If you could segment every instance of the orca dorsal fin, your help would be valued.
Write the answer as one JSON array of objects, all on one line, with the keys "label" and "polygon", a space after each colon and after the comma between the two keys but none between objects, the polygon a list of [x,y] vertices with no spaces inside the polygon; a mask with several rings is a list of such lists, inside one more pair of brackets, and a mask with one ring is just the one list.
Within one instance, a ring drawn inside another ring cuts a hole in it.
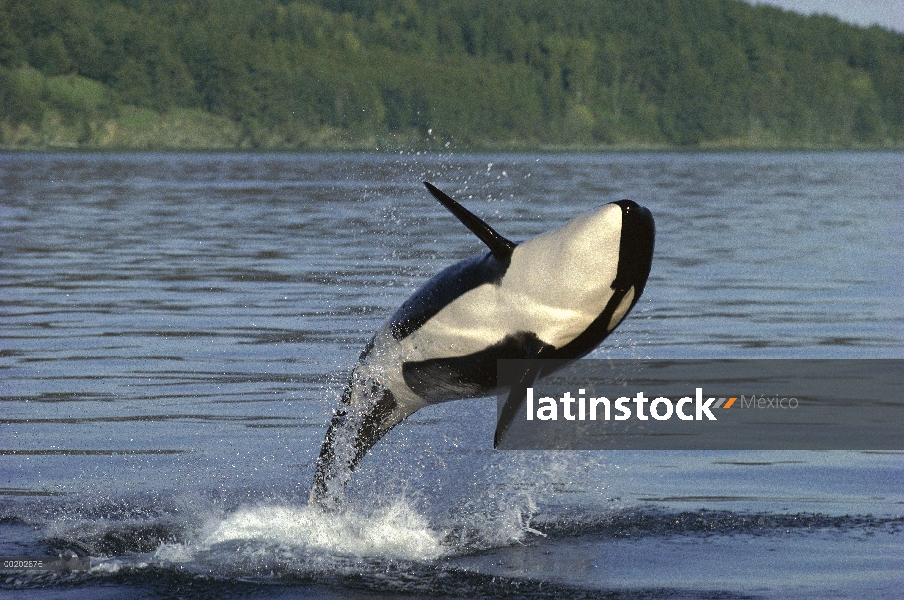
[{"label": "orca dorsal fin", "polygon": [[508,262],[517,244],[502,236],[484,221],[472,213],[446,194],[425,180],[423,183],[434,197],[454,215],[483,242],[487,245],[491,252],[497,259]]}]

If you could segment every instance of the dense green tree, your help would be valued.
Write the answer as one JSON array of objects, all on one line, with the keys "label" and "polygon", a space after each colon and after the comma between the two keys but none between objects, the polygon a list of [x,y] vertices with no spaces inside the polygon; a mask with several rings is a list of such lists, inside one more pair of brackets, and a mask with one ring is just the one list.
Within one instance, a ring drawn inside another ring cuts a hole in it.
[{"label": "dense green tree", "polygon": [[[0,120],[39,122],[45,110],[88,113],[116,102],[164,111],[179,107],[199,108],[241,123],[247,131],[267,131],[290,144],[303,144],[306,135],[326,127],[356,139],[395,133],[477,146],[499,143],[545,144],[641,141],[687,145],[763,134],[792,143],[900,143],[904,138],[904,36],[876,27],[861,29],[826,16],[807,17],[732,0],[571,0],[563,4],[528,0],[290,0],[0,0]],[[88,80],[101,84],[103,93],[88,85]]]}]

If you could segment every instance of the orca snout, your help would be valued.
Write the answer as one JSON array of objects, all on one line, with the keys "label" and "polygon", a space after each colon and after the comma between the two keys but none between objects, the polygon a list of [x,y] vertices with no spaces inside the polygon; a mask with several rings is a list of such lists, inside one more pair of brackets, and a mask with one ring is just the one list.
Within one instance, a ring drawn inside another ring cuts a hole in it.
[{"label": "orca snout", "polygon": [[632,200],[624,199],[614,203],[622,208],[623,232],[625,228],[635,233],[643,233],[648,235],[651,245],[654,236],[655,226],[652,214],[648,209]]},{"label": "orca snout", "polygon": [[654,247],[655,235],[655,223],[651,212],[645,207],[631,200],[626,199],[615,202],[622,210],[622,223],[619,253],[618,276],[613,288],[627,289],[633,285],[637,298],[642,293],[650,271]]}]

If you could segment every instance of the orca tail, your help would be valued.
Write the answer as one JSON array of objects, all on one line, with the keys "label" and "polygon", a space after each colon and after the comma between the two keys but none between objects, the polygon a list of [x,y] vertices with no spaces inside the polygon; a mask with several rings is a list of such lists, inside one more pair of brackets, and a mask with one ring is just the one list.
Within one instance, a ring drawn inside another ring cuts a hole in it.
[{"label": "orca tail", "polygon": [[422,182],[434,197],[454,215],[483,242],[487,245],[493,255],[501,261],[508,262],[517,244],[502,236],[484,221],[469,211],[456,201],[427,181]]}]

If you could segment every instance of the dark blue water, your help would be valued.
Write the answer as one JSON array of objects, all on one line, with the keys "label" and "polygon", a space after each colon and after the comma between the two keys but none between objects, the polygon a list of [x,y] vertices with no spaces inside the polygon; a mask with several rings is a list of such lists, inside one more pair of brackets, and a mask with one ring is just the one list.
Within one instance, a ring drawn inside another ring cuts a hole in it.
[{"label": "dark blue water", "polygon": [[904,155],[897,153],[663,154],[578,155],[0,155],[0,556],[75,555],[92,557],[89,572],[0,572],[0,593],[24,598],[432,596],[436,597],[785,598],[904,598],[904,455],[891,452],[493,452],[494,398],[424,408],[376,445],[352,480],[346,512],[326,517],[305,507],[317,451],[348,371],[372,333],[418,285],[451,262],[482,251],[480,243],[427,195],[420,182],[429,178],[514,240],[529,238],[601,203],[629,197],[652,209],[657,225],[656,253],[649,282],[639,305],[593,357],[903,358],[904,354]]}]

